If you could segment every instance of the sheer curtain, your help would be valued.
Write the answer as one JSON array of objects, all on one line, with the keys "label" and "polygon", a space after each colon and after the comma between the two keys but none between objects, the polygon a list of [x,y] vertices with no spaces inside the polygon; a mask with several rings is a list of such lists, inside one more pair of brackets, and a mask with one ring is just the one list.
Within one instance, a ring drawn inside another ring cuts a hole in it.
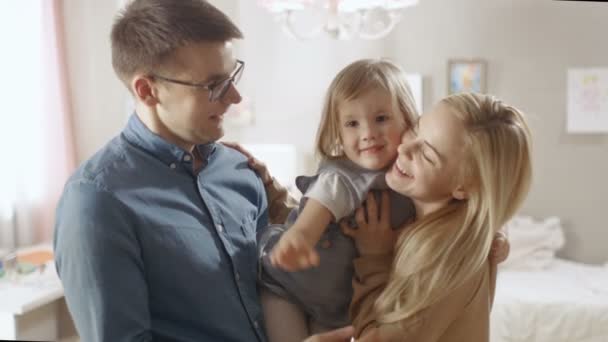
[{"label": "sheer curtain", "polygon": [[2,47],[0,58],[0,111],[2,119],[0,126],[0,156],[2,163],[0,170],[0,247],[10,248],[17,244],[21,246],[51,240],[55,207],[64,183],[74,166],[74,151],[71,124],[64,48],[63,43],[61,0],[21,0],[4,3],[0,12],[0,40]]}]

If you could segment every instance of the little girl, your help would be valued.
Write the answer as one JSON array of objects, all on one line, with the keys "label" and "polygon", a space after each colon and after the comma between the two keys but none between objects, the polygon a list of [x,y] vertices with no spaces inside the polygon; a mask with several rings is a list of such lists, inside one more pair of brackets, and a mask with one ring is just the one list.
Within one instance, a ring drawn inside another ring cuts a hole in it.
[{"label": "little girl", "polygon": [[[402,135],[417,117],[414,102],[403,71],[396,65],[385,60],[367,60],[355,61],[340,71],[329,86],[317,135],[317,153],[322,159],[317,175],[313,177],[298,177],[295,182],[304,195],[299,207],[286,216],[287,212],[275,212],[270,208],[271,222],[280,222],[285,224],[271,226],[262,235],[259,242],[262,257],[260,274],[263,287],[271,292],[262,295],[268,334],[271,341],[300,341],[311,333],[349,325],[348,307],[352,294],[353,259],[357,256],[352,239],[343,235],[337,222],[353,214],[354,210],[361,206],[368,192],[373,189],[387,189],[383,175],[395,160]],[[413,217],[414,209],[407,198],[393,193],[390,204],[394,206],[392,225],[398,228]],[[276,196],[285,196],[278,184],[274,187],[268,185],[269,203],[277,203]],[[289,313],[307,319],[288,319]],[[292,327],[288,322],[305,322]]]}]

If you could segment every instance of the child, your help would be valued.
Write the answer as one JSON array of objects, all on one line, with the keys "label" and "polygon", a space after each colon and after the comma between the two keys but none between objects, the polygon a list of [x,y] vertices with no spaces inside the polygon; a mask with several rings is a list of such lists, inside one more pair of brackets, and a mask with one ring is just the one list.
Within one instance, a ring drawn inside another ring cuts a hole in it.
[{"label": "child", "polygon": [[416,207],[416,220],[399,236],[393,235],[388,219],[390,213],[385,208],[379,216],[373,199],[369,199],[368,222],[359,218],[357,231],[343,225],[344,232],[355,239],[359,255],[355,262],[354,294],[351,311],[357,339],[363,335],[362,341],[427,341],[450,342],[460,341],[485,342],[489,341],[489,319],[496,277],[495,266],[487,261],[494,235],[519,209],[528,192],[532,173],[530,132],[523,114],[518,110],[491,96],[478,94],[458,94],[445,98],[428,113],[424,114],[412,132],[405,135],[393,168],[385,175],[390,189],[409,197]]},{"label": "child", "polygon": [[[285,221],[285,213],[277,215],[270,207],[271,222],[283,219],[286,224],[271,226],[259,240],[261,255],[261,284],[271,292],[262,296],[270,341],[300,341],[312,331],[321,331],[348,325],[348,307],[352,294],[352,261],[356,254],[352,240],[342,234],[336,222],[350,215],[360,206],[370,189],[387,189],[383,174],[395,159],[402,134],[418,118],[411,92],[401,69],[390,61],[365,59],[354,62],[340,71],[329,86],[317,135],[317,152],[322,162],[315,177],[298,177],[296,183],[304,195],[299,209],[293,211]],[[392,223],[398,228],[413,217],[414,210],[408,199],[393,192],[391,203],[395,208]],[[286,319],[286,311],[303,317],[299,310],[303,311],[310,325],[289,326],[286,322],[299,320]],[[269,203],[276,203],[277,187],[269,187]],[[292,304],[288,304],[274,295],[288,299]],[[296,304],[290,311],[285,307]]]},{"label": "child", "polygon": [[319,264],[319,257],[314,248],[329,223],[338,221],[351,213],[362,204],[364,198],[370,188],[385,187],[383,173],[394,161],[403,132],[415,119],[417,115],[409,88],[401,71],[397,66],[386,61],[362,60],[351,64],[339,73],[330,86],[317,136],[317,151],[323,160],[316,179],[298,185],[307,187],[305,195],[306,201],[296,219],[274,247],[270,257],[272,264],[291,271],[308,268]]}]

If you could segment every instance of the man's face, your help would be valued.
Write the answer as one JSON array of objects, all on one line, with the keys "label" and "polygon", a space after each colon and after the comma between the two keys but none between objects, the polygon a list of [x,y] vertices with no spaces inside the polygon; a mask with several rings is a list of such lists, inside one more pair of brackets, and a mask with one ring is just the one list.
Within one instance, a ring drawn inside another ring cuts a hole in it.
[{"label": "man's face", "polygon": [[[158,102],[155,108],[162,126],[162,132],[161,136],[181,146],[188,146],[216,141],[224,135],[223,124],[223,117],[229,106],[241,102],[240,94],[233,84],[229,85],[224,95],[215,101],[210,101],[210,90],[166,81],[159,78],[154,80],[156,87]],[[227,42],[206,42],[191,44],[177,49],[169,63],[157,73],[163,77],[190,83],[215,85],[231,76],[237,66],[237,62],[233,55],[233,42]]]}]

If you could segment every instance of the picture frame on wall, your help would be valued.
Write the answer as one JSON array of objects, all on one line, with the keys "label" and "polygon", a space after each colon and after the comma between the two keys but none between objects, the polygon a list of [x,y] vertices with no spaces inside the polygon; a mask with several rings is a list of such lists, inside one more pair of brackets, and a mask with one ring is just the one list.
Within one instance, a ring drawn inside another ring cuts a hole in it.
[{"label": "picture frame on wall", "polygon": [[485,60],[481,59],[450,59],[448,62],[448,80],[447,85],[448,91],[448,95],[463,92],[471,92],[486,93],[486,80],[487,64]]}]

